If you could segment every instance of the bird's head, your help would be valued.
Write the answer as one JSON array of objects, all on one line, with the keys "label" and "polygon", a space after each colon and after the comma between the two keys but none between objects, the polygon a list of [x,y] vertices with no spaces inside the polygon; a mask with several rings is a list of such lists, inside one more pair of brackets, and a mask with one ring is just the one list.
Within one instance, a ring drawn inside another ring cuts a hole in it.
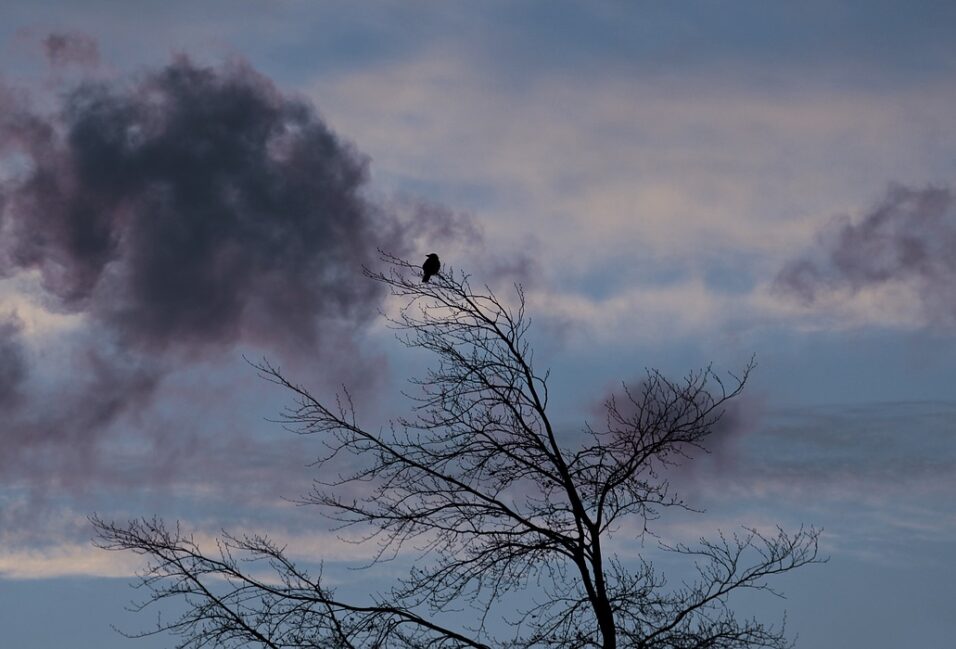
[{"label": "bird's head", "polygon": [[436,258],[439,256],[435,253],[431,253],[427,255],[427,259]]}]

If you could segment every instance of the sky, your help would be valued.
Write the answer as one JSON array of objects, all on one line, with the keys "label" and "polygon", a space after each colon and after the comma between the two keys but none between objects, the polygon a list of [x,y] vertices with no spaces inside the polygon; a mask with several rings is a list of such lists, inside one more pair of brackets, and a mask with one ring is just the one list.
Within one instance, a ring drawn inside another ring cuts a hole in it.
[{"label": "sky", "polygon": [[[381,248],[417,261],[430,252],[504,293],[517,281],[525,287],[538,366],[550,367],[554,418],[568,437],[600,418],[598,403],[652,366],[677,377],[710,363],[720,373],[758,364],[713,453],[682,469],[680,488],[706,513],[659,521],[662,537],[685,540],[741,526],[817,524],[828,561],[781,579],[787,599],[742,599],[740,609],[775,618],[784,610],[799,647],[948,648],[956,627],[956,223],[956,5],[944,2],[335,2],[279,1],[141,2],[5,0],[0,7],[0,623],[17,649],[163,647],[169,639],[126,640],[110,627],[139,630],[151,622],[123,611],[139,560],[93,548],[88,514],[120,519],[160,514],[211,540],[220,530],[269,532],[305,562],[321,558],[359,597],[389,576],[347,571],[369,552],[341,541],[316,512],[289,504],[310,487],[317,444],[270,423],[287,396],[258,378],[244,358],[268,358],[321,395],[347,384],[369,426],[408,411],[400,390],[429,360],[399,344],[381,318],[399,306],[360,275]],[[643,552],[623,533],[614,548],[625,559]]]}]

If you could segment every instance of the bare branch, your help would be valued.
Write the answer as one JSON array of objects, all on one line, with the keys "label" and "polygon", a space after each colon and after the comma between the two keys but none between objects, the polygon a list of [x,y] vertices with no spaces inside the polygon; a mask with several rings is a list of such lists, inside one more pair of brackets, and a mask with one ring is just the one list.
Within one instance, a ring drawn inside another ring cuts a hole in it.
[{"label": "bare branch", "polygon": [[[322,401],[266,360],[252,364],[262,377],[294,397],[277,421],[299,434],[316,436],[327,452],[315,463],[328,476],[339,459],[350,458],[350,471],[317,482],[302,500],[379,547],[371,566],[413,549],[418,553],[410,572],[387,593],[362,604],[344,602],[265,537],[222,535],[215,555],[202,552],[191,537],[156,520],[139,520],[120,525],[93,518],[101,548],[136,552],[149,560],[140,585],[151,594],[140,609],[176,597],[186,601],[186,613],[152,630],[182,637],[180,649],[257,645],[265,647],[418,648],[488,647],[637,648],[786,647],[785,629],[735,617],[728,599],[739,590],[770,590],[768,578],[817,561],[818,530],[809,528],[767,536],[755,529],[691,546],[661,546],[695,561],[699,579],[672,588],[647,557],[626,565],[601,547],[624,519],[637,518],[645,530],[669,507],[691,508],[674,493],[663,470],[699,451],[730,400],[741,394],[755,363],[724,380],[709,367],[675,381],[652,369],[639,385],[624,387],[624,397],[607,400],[605,427],[586,430],[575,447],[561,445],[548,414],[548,371],[535,369],[522,287],[505,301],[486,287],[473,290],[468,276],[448,267],[423,284],[418,266],[383,253],[384,272],[364,270],[367,277],[388,287],[405,305],[389,322],[404,345],[430,352],[437,362],[411,385],[412,415],[374,430],[362,426],[347,390],[331,402]],[[502,616],[514,631],[508,639],[488,619],[507,593],[527,589],[535,599],[521,610]],[[471,630],[452,629],[436,620],[464,602],[477,610]],[[267,567],[272,577],[254,577],[255,565]]]}]

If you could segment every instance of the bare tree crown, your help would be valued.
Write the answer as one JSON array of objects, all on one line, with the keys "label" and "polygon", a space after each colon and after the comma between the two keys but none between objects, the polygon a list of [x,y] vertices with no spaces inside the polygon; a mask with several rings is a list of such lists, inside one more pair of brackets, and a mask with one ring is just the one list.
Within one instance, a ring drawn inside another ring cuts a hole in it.
[{"label": "bare tree crown", "polygon": [[[154,630],[179,634],[182,648],[258,646],[271,647],[547,647],[724,648],[789,646],[783,628],[737,618],[727,600],[738,589],[769,589],[766,578],[817,561],[818,529],[768,534],[753,530],[692,546],[661,544],[662,549],[694,558],[698,578],[671,588],[649,559],[625,562],[608,553],[606,542],[626,521],[644,532],[666,508],[687,508],[668,483],[666,467],[689,458],[715,426],[729,400],[741,393],[754,364],[725,380],[708,368],[674,381],[651,369],[640,384],[605,402],[606,420],[601,428],[586,427],[575,444],[562,443],[548,414],[548,373],[535,369],[522,288],[516,285],[512,304],[501,300],[489,288],[473,289],[468,276],[447,268],[423,284],[418,266],[384,254],[385,271],[365,271],[368,278],[386,285],[405,307],[389,321],[404,344],[432,352],[438,361],[423,377],[412,380],[413,414],[378,430],[361,426],[347,391],[334,404],[321,401],[266,361],[255,365],[263,377],[291,391],[295,402],[280,417],[283,424],[299,433],[317,435],[327,449],[318,462],[320,469],[342,456],[354,457],[358,468],[331,481],[324,475],[304,499],[344,526],[358,526],[383,559],[413,547],[422,555],[410,572],[387,592],[360,604],[342,601],[316,577],[299,568],[265,537],[223,537],[215,555],[205,554],[188,536],[156,519],[117,524],[93,517],[101,548],[139,552],[150,560],[142,581],[150,594],[144,606],[172,597],[185,597],[189,605],[185,615]],[[533,587],[536,600],[501,623],[490,623],[495,606],[509,592]],[[474,624],[452,629],[441,614],[465,601],[476,611]],[[238,557],[268,562],[278,579],[255,579]],[[228,587],[209,585],[212,579],[224,579]]]}]

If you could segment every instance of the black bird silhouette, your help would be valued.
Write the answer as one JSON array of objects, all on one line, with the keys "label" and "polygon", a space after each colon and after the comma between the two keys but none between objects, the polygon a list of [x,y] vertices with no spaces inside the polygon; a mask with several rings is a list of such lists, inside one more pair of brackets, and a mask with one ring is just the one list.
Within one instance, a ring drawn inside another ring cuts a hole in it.
[{"label": "black bird silhouette", "polygon": [[422,280],[423,283],[427,283],[432,276],[438,274],[441,266],[439,258],[437,254],[431,252],[427,257],[422,266],[423,273]]}]

